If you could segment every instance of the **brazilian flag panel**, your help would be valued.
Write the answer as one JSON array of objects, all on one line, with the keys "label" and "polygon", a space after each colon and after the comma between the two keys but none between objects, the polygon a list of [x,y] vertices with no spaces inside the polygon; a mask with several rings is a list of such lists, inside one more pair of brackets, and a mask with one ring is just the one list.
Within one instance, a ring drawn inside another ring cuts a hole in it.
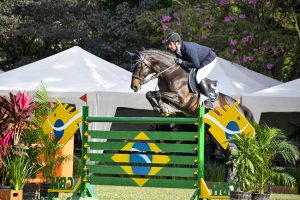
[{"label": "brazilian flag panel", "polygon": [[[196,149],[197,145],[197,141],[195,141],[195,133],[191,132],[184,136],[177,134],[179,140],[175,140],[175,136],[171,137],[174,141],[170,143],[165,143],[159,136],[158,132],[151,132],[150,134],[143,132],[132,132],[125,137],[131,137],[132,140],[124,141],[114,141],[114,139],[124,139],[117,133],[110,135],[110,140],[106,142],[89,142],[90,150],[104,150],[103,154],[88,153],[89,161],[95,161],[87,165],[92,176],[88,177],[93,184],[116,185],[137,186],[146,187],[186,188],[194,188],[194,185],[197,184],[197,170],[198,170]],[[105,132],[100,132],[91,132],[92,135],[100,134],[99,138],[103,138],[109,135]],[[188,140],[188,144],[184,141],[182,139]],[[168,131],[165,135],[171,135]],[[152,137],[155,137],[154,142]]]}]

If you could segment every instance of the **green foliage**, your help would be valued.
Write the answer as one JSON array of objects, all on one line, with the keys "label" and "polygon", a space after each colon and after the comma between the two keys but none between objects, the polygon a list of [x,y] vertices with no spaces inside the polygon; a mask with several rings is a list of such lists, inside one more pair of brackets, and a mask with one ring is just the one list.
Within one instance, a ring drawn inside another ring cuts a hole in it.
[{"label": "green foliage", "polygon": [[[42,126],[52,109],[49,103],[49,100],[46,89],[42,83],[40,87],[35,93],[33,101],[28,94],[19,92],[15,95],[10,93],[9,98],[5,97],[0,97],[0,119],[1,131],[0,160],[2,185],[8,182],[16,189],[22,189],[25,178],[29,178],[38,170],[40,170],[47,181],[51,180],[51,177],[55,175],[58,168],[63,162],[66,162],[72,158],[69,156],[60,155],[63,145],[60,144],[53,134],[43,134]],[[13,138],[16,142],[12,143]],[[22,144],[21,148],[19,144]]]},{"label": "green foliage", "polygon": [[60,154],[63,147],[63,145],[59,143],[54,134],[45,134],[42,132],[38,132],[39,141],[38,154],[40,159],[39,161],[39,165],[43,166],[40,171],[41,172],[45,182],[50,182],[51,178],[56,176],[59,166],[65,162],[67,162],[72,159],[72,157],[63,155]]},{"label": "green foliage", "polygon": [[259,156],[258,152],[258,148],[256,144],[255,145],[255,140],[254,138],[250,138],[245,134],[235,134],[229,141],[229,142],[233,142],[237,147],[238,148],[234,150],[233,149],[231,155],[230,160],[227,164],[232,164],[235,170],[235,178],[234,176],[235,185],[239,186],[241,191],[250,191],[253,177],[253,173],[255,173],[255,163],[263,162],[262,161],[262,157]]},{"label": "green foliage", "polygon": [[264,188],[268,185],[280,184],[286,186],[291,186],[295,185],[296,181],[290,174],[286,173],[283,167],[274,166],[273,163],[276,159],[282,159],[286,163],[294,165],[299,158],[299,150],[292,142],[288,141],[286,136],[282,130],[264,125],[255,125],[256,135],[255,145],[258,147],[257,155],[262,158],[261,162],[256,162],[254,166],[255,170],[253,174],[253,187],[254,191],[261,193],[264,193]]},{"label": "green foliage", "polygon": [[[295,45],[295,41],[299,41],[296,32],[292,32],[282,26],[282,21],[288,19],[289,15],[282,15],[282,19],[278,19],[274,17],[281,5],[276,1],[270,1],[266,2],[262,1],[258,1],[254,4],[236,1],[219,7],[222,14],[218,19],[218,26],[212,33],[217,42],[221,40],[227,42],[226,46],[221,47],[219,55],[227,59],[240,64],[253,70],[287,82],[287,77],[292,75],[290,71],[298,70],[294,64],[297,62],[298,56],[294,54],[299,51],[299,45]],[[289,58],[289,62],[284,61]]]},{"label": "green foliage", "polygon": [[35,126],[35,135],[37,139],[37,146],[36,150],[38,157],[38,165],[43,167],[38,171],[41,172],[45,182],[49,182],[56,174],[60,165],[72,159],[72,157],[70,156],[61,155],[61,151],[63,147],[63,145],[59,143],[57,139],[54,134],[44,134],[42,127],[43,124],[46,120],[48,116],[53,110],[49,103],[49,98],[45,87],[42,83],[39,88],[35,93],[34,99],[33,99],[36,104],[39,105],[39,109],[35,110],[34,115],[35,117],[33,122]]},{"label": "green foliage", "polygon": [[296,179],[296,182],[297,186],[300,186],[300,169],[298,168],[290,168],[285,171]]},{"label": "green foliage", "polygon": [[204,172],[204,179],[207,181],[219,182],[223,182],[225,179],[225,165],[223,164],[219,164],[215,162],[207,162],[209,163],[205,163]]},{"label": "green foliage", "polygon": [[73,175],[74,177],[78,176],[78,178],[81,174],[81,168],[82,170],[81,165],[81,159],[78,157],[74,155],[73,158]]},{"label": "green foliage", "polygon": [[39,0],[35,1],[25,0],[17,0],[13,3],[7,0],[0,2],[0,66],[4,71],[12,69],[49,56],[76,45],[78,45],[96,55],[119,65],[123,60],[123,55],[124,51],[130,48],[137,48],[134,24],[136,16],[146,10],[160,7],[161,5],[158,0],[150,0],[137,2],[124,0],[112,1],[96,1],[84,0],[80,1],[66,0]]},{"label": "green foliage", "polygon": [[[4,96],[0,97],[0,156],[2,161],[1,168],[1,174],[2,184],[6,184],[9,182],[17,187],[15,188],[20,188],[20,181],[24,181],[25,177],[32,174],[28,172],[34,171],[39,167],[33,164],[36,157],[34,151],[30,148],[25,153],[22,149],[18,148],[21,143],[23,147],[28,147],[33,143],[29,142],[31,139],[35,140],[36,136],[30,134],[31,125],[31,121],[33,116],[33,112],[37,107],[28,94],[23,92],[19,92],[16,94],[9,93],[9,98]],[[17,166],[14,166],[17,162]],[[32,166],[30,168],[27,166]]]},{"label": "green foliage", "polygon": [[276,159],[279,159],[288,164],[294,165],[299,158],[299,150],[292,142],[288,141],[286,135],[279,129],[263,125],[253,124],[256,134],[254,138],[249,138],[243,134],[235,136],[229,140],[237,145],[237,151],[232,154],[229,164],[233,164],[236,169],[236,175],[235,179],[242,190],[252,190],[259,193],[264,193],[264,189],[268,186],[275,185],[294,186],[296,182],[295,178],[286,172],[283,167],[276,166],[273,164]]},{"label": "green foliage", "polygon": [[49,102],[49,98],[45,87],[43,83],[42,82],[40,86],[38,89],[34,94],[33,101],[34,102],[38,105],[38,109],[35,109],[34,112],[34,117],[32,123],[37,127],[38,127],[42,125],[53,110],[50,105]]},{"label": "green foliage", "polygon": [[29,177],[34,171],[34,166],[30,163],[30,158],[26,152],[27,147],[23,146],[15,146],[10,148],[8,153],[6,157],[5,158],[0,160],[5,168],[5,172],[7,177],[9,180],[10,184],[14,190],[22,190],[25,183],[25,179]]},{"label": "green foliage", "polygon": [[0,30],[0,48],[3,55],[1,59],[1,65],[4,70],[11,69],[26,64],[53,54],[69,47],[77,43],[79,38],[83,37],[82,29],[84,29],[84,23],[75,16],[78,10],[74,1],[59,0],[49,1],[48,0],[30,1],[17,0],[13,2],[6,0],[0,3],[0,8],[4,8],[0,10],[0,25],[6,25],[4,29]]},{"label": "green foliage", "polygon": [[196,42],[213,48],[217,50],[219,56],[242,65],[248,68],[274,78],[284,81],[291,80],[300,77],[299,62],[300,60],[299,51],[300,32],[297,23],[298,15],[294,10],[293,0],[284,1],[286,0],[277,1],[273,0],[267,1],[209,1],[199,0],[191,2],[182,2],[167,9],[143,13],[137,20],[138,28],[145,31],[143,35],[144,39],[155,47],[158,47],[159,38],[164,37],[168,31],[176,31],[182,35],[183,40]]}]

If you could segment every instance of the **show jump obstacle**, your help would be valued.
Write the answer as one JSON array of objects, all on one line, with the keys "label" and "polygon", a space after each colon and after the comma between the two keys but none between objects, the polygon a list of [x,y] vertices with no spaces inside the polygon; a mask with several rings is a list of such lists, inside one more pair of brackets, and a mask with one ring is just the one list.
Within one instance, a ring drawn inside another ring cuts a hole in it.
[{"label": "show jump obstacle", "polygon": [[[82,197],[88,194],[89,187],[87,183],[95,185],[109,185],[130,186],[151,187],[174,188],[195,188],[194,194],[190,199],[201,198],[228,198],[228,184],[215,183],[213,190],[214,195],[210,194],[204,182],[204,122],[201,120],[205,113],[205,107],[199,109],[200,114],[198,118],[172,118],[136,117],[92,117],[88,116],[88,107],[83,107],[82,125],[84,135],[82,141],[82,154],[84,159],[82,161],[83,170],[81,176],[81,183],[80,192]],[[194,124],[198,125],[198,132],[193,132],[133,131],[111,131],[89,130],[88,123],[103,123],[101,122],[124,123],[165,124]],[[106,139],[106,142],[90,142],[92,138]],[[101,153],[89,153],[88,150],[93,152],[101,150]]]},{"label": "show jump obstacle", "polygon": [[[194,193],[190,199],[229,199],[229,193],[228,191],[229,183],[223,182],[212,183],[212,192],[209,191],[204,180],[204,123],[210,124],[209,130],[222,147],[226,149],[228,145],[227,139],[233,135],[243,132],[252,137],[254,136],[254,129],[236,108],[239,102],[235,102],[231,107],[225,105],[225,110],[221,109],[218,110],[218,115],[212,111],[205,114],[205,107],[199,108],[199,118],[177,118],[155,117],[93,117],[88,115],[88,107],[84,106],[82,110],[82,148],[81,175],[76,184],[71,177],[66,177],[54,178],[53,188],[47,191],[52,192],[73,192],[75,196],[82,198],[97,198],[90,188],[91,185],[108,185],[169,188],[184,188],[195,189]],[[107,123],[107,122],[124,124],[149,124],[153,125],[158,124],[194,124],[198,126],[198,131],[192,132],[166,131],[113,131],[93,130],[89,129],[89,123]],[[95,139],[101,139],[102,142],[95,142]],[[68,188],[66,182],[70,182]]]}]

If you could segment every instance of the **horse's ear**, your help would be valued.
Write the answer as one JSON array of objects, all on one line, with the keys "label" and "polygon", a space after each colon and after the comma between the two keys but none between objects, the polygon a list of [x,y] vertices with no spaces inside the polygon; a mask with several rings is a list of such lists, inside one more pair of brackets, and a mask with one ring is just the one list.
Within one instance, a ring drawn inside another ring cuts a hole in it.
[{"label": "horse's ear", "polygon": [[129,55],[131,59],[135,56],[136,56],[136,54],[128,51],[127,52],[126,50],[125,55]]},{"label": "horse's ear", "polygon": [[136,52],[135,50],[136,54],[140,60],[141,58],[142,60],[143,54],[142,53],[136,50]]}]

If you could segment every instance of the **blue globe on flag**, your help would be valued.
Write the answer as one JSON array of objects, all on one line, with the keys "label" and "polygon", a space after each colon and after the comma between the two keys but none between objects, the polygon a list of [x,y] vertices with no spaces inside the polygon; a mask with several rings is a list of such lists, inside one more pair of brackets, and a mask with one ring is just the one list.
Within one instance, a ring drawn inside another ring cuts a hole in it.
[{"label": "blue globe on flag", "polygon": [[[152,161],[152,155],[142,154],[131,154],[130,157],[130,163],[151,163]],[[137,175],[147,175],[151,169],[151,167],[145,166],[132,166],[133,173]],[[148,144],[147,143],[143,143],[137,142],[132,147],[132,151],[145,152],[149,152],[150,150],[150,148]]]}]

